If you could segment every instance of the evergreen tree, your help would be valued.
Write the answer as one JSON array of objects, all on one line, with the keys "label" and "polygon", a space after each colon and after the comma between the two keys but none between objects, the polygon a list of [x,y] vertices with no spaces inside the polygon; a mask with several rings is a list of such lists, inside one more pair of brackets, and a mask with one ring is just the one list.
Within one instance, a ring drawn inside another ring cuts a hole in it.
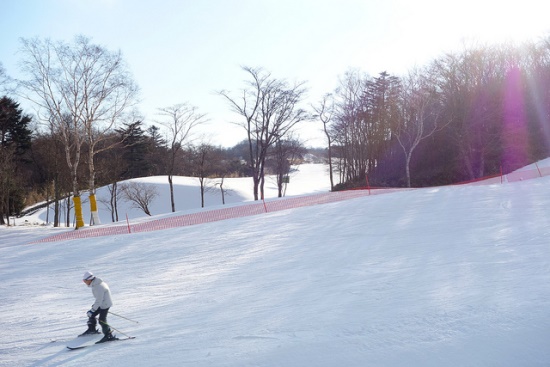
[{"label": "evergreen tree", "polygon": [[162,138],[159,127],[152,125],[147,130],[147,163],[150,168],[150,175],[162,175],[166,174],[166,167],[163,163],[163,158],[166,154],[166,140]]},{"label": "evergreen tree", "polygon": [[18,104],[11,98],[5,96],[0,99],[0,224],[6,224],[5,219],[9,219],[9,216],[19,213],[23,209],[24,201],[24,190],[22,190],[22,181],[20,175],[22,172],[22,168],[26,162],[24,154],[31,147],[31,130],[27,127],[31,121],[31,117],[24,115]]},{"label": "evergreen tree", "polygon": [[31,121],[31,117],[27,115],[23,115],[22,111],[19,107],[19,103],[17,103],[12,99],[6,96],[5,96],[0,99],[0,145],[4,148],[13,147],[14,151],[14,154],[20,157],[30,148],[32,131],[28,127],[28,125]]},{"label": "evergreen tree", "polygon": [[117,129],[116,132],[121,136],[123,144],[123,158],[127,164],[127,168],[122,178],[128,179],[129,178],[144,177],[149,175],[151,171],[151,167],[146,159],[148,151],[148,143],[146,135],[142,128],[142,121],[138,121],[124,125],[125,129]]}]

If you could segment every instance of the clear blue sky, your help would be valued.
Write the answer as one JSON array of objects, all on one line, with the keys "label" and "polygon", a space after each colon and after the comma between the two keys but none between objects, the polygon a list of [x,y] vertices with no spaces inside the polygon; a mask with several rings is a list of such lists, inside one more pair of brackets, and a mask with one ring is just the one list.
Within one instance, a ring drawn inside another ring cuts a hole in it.
[{"label": "clear blue sky", "polygon": [[[542,0],[505,1],[501,0],[468,0],[454,1],[430,0],[158,0],[2,0],[2,20],[0,24],[0,61],[11,77],[19,77],[17,52],[20,47],[19,38],[39,37],[70,41],[78,34],[90,37],[92,41],[113,50],[121,50],[141,90],[140,108],[146,124],[154,123],[157,108],[185,102],[196,106],[211,119],[200,133],[210,133],[210,143],[231,146],[245,138],[244,130],[228,123],[238,118],[231,113],[227,104],[216,92],[223,89],[238,92],[247,76],[239,66],[262,67],[281,79],[306,81],[309,88],[307,105],[318,101],[323,94],[334,91],[340,76],[352,67],[374,75],[382,71],[399,75],[414,67],[424,65],[432,59],[460,47],[465,40],[496,42],[508,39],[518,40],[545,36],[550,29],[550,2]],[[308,145],[319,146],[324,144],[320,122],[311,122],[299,132]]]}]

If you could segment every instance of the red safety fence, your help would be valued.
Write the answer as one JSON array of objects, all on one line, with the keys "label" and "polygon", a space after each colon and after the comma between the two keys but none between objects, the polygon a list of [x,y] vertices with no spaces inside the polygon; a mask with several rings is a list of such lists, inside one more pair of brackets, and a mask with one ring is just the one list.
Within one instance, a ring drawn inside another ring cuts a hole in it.
[{"label": "red safety fence", "polygon": [[[371,195],[390,193],[398,191],[411,190],[404,188],[367,188],[345,191],[331,192],[286,198],[279,198],[266,201],[248,203],[211,210],[205,210],[189,214],[185,214],[167,217],[134,224],[127,223],[123,224],[102,225],[75,230],[71,230],[38,240],[30,243],[54,242],[104,236],[154,231],[193,225],[249,216],[308,206],[331,203]],[[536,165],[536,169],[516,171],[505,175],[490,176],[483,179],[466,182],[461,184],[495,184],[509,182],[514,182],[546,176],[550,175],[550,167],[540,168]]]},{"label": "red safety fence", "polygon": [[113,235],[153,231],[200,224],[241,217],[302,207],[335,202],[352,199],[369,195],[380,194],[406,190],[402,188],[395,189],[382,189],[369,191],[363,190],[331,192],[286,198],[281,198],[233,206],[217,209],[200,211],[195,213],[179,215],[133,224],[125,224],[101,225],[67,231],[35,241],[31,243],[53,242]]},{"label": "red safety fence", "polygon": [[535,169],[521,170],[515,171],[508,174],[504,175],[504,179],[508,182],[516,182],[536,178],[538,178],[550,175],[550,167],[539,167],[537,164]]},{"label": "red safety fence", "polygon": [[504,183],[509,182],[507,183],[517,182],[530,179],[538,178],[550,175],[550,167],[540,167],[535,163],[535,169],[525,169],[519,170],[506,174],[500,174],[489,176],[484,177],[468,181],[458,183],[455,185],[470,184],[483,185]]}]

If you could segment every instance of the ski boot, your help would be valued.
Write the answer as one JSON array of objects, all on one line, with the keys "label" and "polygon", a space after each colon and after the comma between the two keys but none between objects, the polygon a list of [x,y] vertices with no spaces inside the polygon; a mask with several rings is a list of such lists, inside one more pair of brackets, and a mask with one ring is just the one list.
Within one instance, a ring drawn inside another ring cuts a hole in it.
[{"label": "ski boot", "polygon": [[110,333],[103,335],[105,336],[94,344],[98,344],[110,341],[117,340],[119,339],[115,336],[110,332]]},{"label": "ski boot", "polygon": [[81,337],[84,336],[100,334],[99,330],[95,328],[88,328],[85,332],[77,336]]}]

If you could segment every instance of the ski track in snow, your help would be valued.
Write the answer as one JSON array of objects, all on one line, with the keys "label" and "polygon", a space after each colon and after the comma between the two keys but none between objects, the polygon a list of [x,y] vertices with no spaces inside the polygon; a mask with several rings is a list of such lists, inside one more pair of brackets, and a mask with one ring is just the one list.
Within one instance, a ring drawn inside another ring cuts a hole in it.
[{"label": "ski track in snow", "polygon": [[[550,366],[550,253],[549,176],[512,184],[430,188],[394,193],[162,231],[31,245],[26,243],[60,230],[46,227],[0,228],[0,285],[1,305],[0,366],[391,366]],[[115,303],[111,311],[140,322],[136,324],[110,314],[109,323],[137,339],[68,352],[65,343],[86,328],[85,313],[93,301],[91,291],[79,280],[84,270],[91,270],[109,283]],[[316,171],[322,178],[325,171],[306,167],[309,182]],[[297,194],[303,194],[308,188],[299,188]]]}]

